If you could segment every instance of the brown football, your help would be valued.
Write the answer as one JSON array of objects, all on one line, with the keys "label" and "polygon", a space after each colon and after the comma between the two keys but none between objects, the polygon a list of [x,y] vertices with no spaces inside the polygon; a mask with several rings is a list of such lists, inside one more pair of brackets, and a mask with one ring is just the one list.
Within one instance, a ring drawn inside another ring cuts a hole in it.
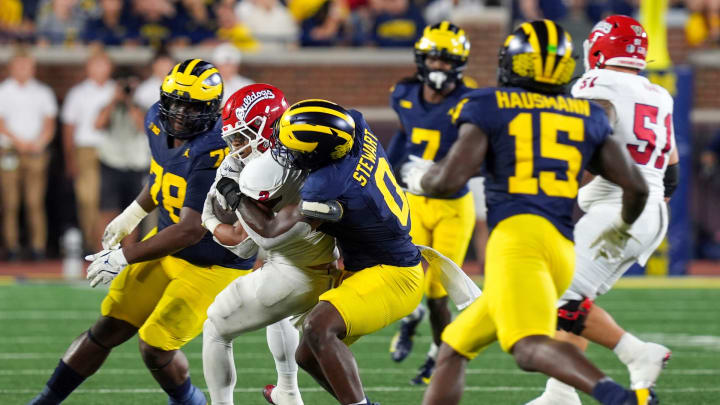
[{"label": "brown football", "polygon": [[225,209],[218,203],[216,199],[213,198],[212,203],[213,212],[219,221],[223,223],[232,225],[238,220],[236,215],[234,211],[230,209]]}]

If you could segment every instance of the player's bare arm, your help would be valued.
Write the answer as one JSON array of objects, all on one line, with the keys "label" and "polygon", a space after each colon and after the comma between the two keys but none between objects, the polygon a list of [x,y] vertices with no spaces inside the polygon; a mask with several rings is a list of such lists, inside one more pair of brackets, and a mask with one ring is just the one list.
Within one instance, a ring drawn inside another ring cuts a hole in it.
[{"label": "player's bare arm", "polygon": [[464,186],[470,178],[480,170],[488,148],[488,136],[478,127],[470,122],[460,125],[458,139],[453,145],[445,158],[429,168],[421,183],[422,187],[427,194],[435,196],[448,196],[454,194]]},{"label": "player's bare arm", "polygon": [[176,252],[184,248],[195,244],[199,242],[205,234],[206,230],[202,225],[200,213],[188,207],[183,207],[180,213],[179,222],[164,229],[156,235],[141,242],[123,247],[123,252],[128,263],[133,263],[160,258]]},{"label": "player's bare arm", "polygon": [[212,235],[221,243],[228,246],[234,246],[240,243],[245,240],[248,236],[247,232],[244,229],[241,224],[234,225],[226,224],[221,224],[216,227]]},{"label": "player's bare arm", "polygon": [[611,137],[608,137],[604,143],[600,147],[591,160],[590,165],[595,171],[606,179],[616,184],[622,188],[623,192],[623,198],[622,219],[627,224],[632,224],[639,217],[643,210],[649,194],[649,190],[646,182],[640,171],[632,161],[620,143]]}]

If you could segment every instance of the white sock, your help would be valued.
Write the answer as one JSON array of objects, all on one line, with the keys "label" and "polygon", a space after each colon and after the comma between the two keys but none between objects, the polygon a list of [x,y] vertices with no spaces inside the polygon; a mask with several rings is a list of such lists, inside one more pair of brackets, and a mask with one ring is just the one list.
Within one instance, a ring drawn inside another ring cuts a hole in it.
[{"label": "white sock", "polygon": [[403,318],[403,320],[408,321],[414,321],[419,320],[423,310],[423,306],[421,302],[413,312]]},{"label": "white sock", "polygon": [[429,352],[428,350],[427,356],[433,359],[433,360],[437,360],[437,357],[439,349],[437,345],[433,342],[430,347]]},{"label": "white sock", "polygon": [[630,363],[634,360],[635,356],[642,348],[645,342],[639,339],[630,333],[626,332],[621,338],[617,345],[613,350],[620,360],[622,362],[626,365]]},{"label": "white sock", "polygon": [[546,384],[546,392],[554,394],[559,394],[564,396],[571,395],[576,395],[575,388],[558,380],[554,378],[549,378]]},{"label": "white sock", "polygon": [[295,360],[295,352],[299,344],[299,331],[293,327],[288,318],[287,318],[266,327],[267,342],[274,359],[278,376],[277,384],[277,388],[284,391],[294,392],[298,390],[297,378],[298,366]]},{"label": "white sock", "polygon": [[219,405],[233,405],[233,390],[237,379],[235,370],[233,353],[232,342],[222,338],[211,320],[207,319],[204,324],[202,353],[203,363],[203,372],[210,395],[212,404]]},{"label": "white sock", "polygon": [[362,401],[354,403],[348,404],[349,405],[369,405],[369,403],[367,399],[363,399]]}]

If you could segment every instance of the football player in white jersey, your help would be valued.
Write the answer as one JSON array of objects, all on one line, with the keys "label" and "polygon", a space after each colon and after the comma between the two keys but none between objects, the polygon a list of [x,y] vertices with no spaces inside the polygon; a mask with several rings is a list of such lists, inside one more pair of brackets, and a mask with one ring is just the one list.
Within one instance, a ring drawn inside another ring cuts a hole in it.
[{"label": "football player in white jersey", "polygon": [[[229,284],[216,298],[209,308],[203,332],[203,370],[213,404],[232,404],[236,374],[233,355],[232,340],[241,334],[267,326],[267,340],[276,363],[278,384],[266,386],[263,394],[268,402],[279,405],[292,405],[303,404],[297,385],[297,366],[294,355],[299,342],[298,331],[292,326],[288,317],[301,314],[311,309],[318,301],[318,296],[333,287],[340,274],[335,263],[339,255],[334,238],[321,232],[312,232],[303,238],[265,250],[265,263],[261,268],[244,277],[242,281]],[[240,193],[254,200],[268,212],[277,211],[289,204],[297,204],[300,200],[299,192],[307,173],[299,170],[287,169],[275,161],[269,153],[263,153],[270,144],[269,137],[273,124],[287,108],[282,93],[268,85],[251,85],[244,88],[236,98],[231,97],[224,109],[224,136],[234,151],[225,158],[218,172],[220,176],[208,196],[203,213],[203,223],[213,234],[216,240],[241,257],[250,257],[264,246],[263,239],[251,231],[238,211],[239,225],[222,224],[214,215],[213,199],[233,210],[236,208]]]},{"label": "football player in white jersey", "polygon": [[[678,155],[675,145],[673,126],[673,99],[667,91],[639,74],[645,67],[648,43],[647,34],[639,22],[627,16],[613,15],[596,24],[584,44],[586,71],[571,90],[574,97],[590,99],[604,106],[614,130],[614,137],[623,143],[646,179],[650,192],[644,212],[632,226],[624,223],[620,217],[622,190],[599,175],[579,191],[578,202],[585,214],[577,223],[574,231],[576,258],[575,274],[571,285],[559,302],[557,339],[571,342],[584,350],[588,339],[613,350],[630,371],[631,389],[648,388],[654,384],[671,353],[668,347],[640,340],[617,325],[611,316],[592,302],[597,296],[607,292],[633,263],[644,265],[664,238],[668,227],[667,201],[678,183]],[[581,401],[573,388],[551,377],[543,394],[528,404],[580,405]],[[591,244],[606,227],[609,220],[614,222],[613,230],[602,236],[599,244]],[[620,250],[612,246],[624,246]]]}]

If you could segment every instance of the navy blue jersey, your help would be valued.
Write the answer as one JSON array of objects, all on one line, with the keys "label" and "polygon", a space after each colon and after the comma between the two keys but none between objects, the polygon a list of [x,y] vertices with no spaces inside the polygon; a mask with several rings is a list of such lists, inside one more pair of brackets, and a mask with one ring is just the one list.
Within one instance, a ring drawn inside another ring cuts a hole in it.
[{"label": "navy blue jersey", "polygon": [[320,202],[337,199],[343,206],[343,218],[337,222],[325,222],[320,226],[319,230],[335,237],[344,257],[345,270],[356,271],[382,264],[403,267],[415,266],[419,263],[420,253],[409,237],[410,223],[409,206],[402,190],[397,183],[393,175],[384,150],[378,139],[370,130],[362,115],[358,111],[349,110],[356,124],[354,145],[347,156],[327,166],[310,173],[301,191],[303,201]]},{"label": "navy blue jersey", "polygon": [[[408,155],[416,156],[427,160],[438,161],[444,158],[458,137],[458,131],[452,120],[455,108],[464,95],[472,90],[459,81],[455,89],[440,103],[435,104],[424,101],[422,95],[423,83],[416,81],[410,82],[401,82],[395,85],[390,98],[391,105],[399,117],[402,127],[391,142],[388,152],[390,163],[395,169],[399,169],[398,165],[406,161]],[[446,198],[459,198],[466,194],[469,190],[467,184],[455,194]]]},{"label": "navy blue jersey", "polygon": [[612,131],[607,118],[601,107],[589,101],[562,95],[552,96],[529,92],[518,88],[488,88],[471,92],[458,104],[459,114],[456,124],[468,122],[476,125],[483,130],[490,140],[485,164],[486,172],[485,193],[488,210],[488,224],[491,228],[504,219],[514,215],[528,213],[540,215],[551,221],[566,238],[572,240],[574,226],[571,216],[583,170],[597,148]]},{"label": "navy blue jersey", "polygon": [[[158,221],[158,231],[163,229],[179,221],[180,212],[183,207],[188,207],[198,212],[202,212],[206,196],[214,180],[216,169],[228,152],[227,145],[221,138],[221,119],[211,130],[196,136],[180,147],[173,147],[173,138],[162,131],[159,124],[158,107],[157,103],[150,108],[145,118],[145,130],[148,138],[152,156],[149,181],[151,186],[149,191],[159,210]],[[202,240],[171,255],[199,266],[219,265],[232,268],[251,269],[256,258],[246,259],[240,258],[214,241],[210,232],[206,232]]]}]

